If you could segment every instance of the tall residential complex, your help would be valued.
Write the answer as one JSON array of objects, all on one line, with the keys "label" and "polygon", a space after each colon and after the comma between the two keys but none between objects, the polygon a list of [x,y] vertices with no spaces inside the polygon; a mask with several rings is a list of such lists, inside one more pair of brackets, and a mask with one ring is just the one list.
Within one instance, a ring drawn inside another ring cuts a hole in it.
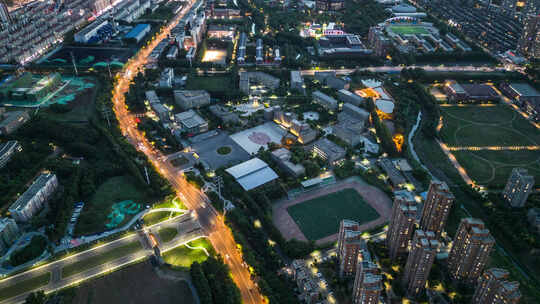
[{"label": "tall residential complex", "polygon": [[455,199],[454,195],[450,191],[448,186],[445,182],[437,181],[431,181],[422,212],[422,216],[420,222],[420,229],[434,232],[437,238],[439,238],[446,223],[450,210]]},{"label": "tall residential complex", "polygon": [[417,203],[412,193],[408,191],[404,190],[395,193],[394,202],[386,239],[387,246],[389,249],[389,255],[392,260],[396,258],[398,254],[405,253],[407,252],[408,247],[414,228],[417,212]]},{"label": "tall residential complex", "polygon": [[448,258],[448,266],[450,274],[454,279],[463,280],[474,282],[482,273],[489,259],[490,252],[495,244],[495,240],[491,235],[489,231],[481,220],[472,218],[462,219],[455,237],[453,241],[453,245]]},{"label": "tall residential complex", "polygon": [[20,231],[16,223],[13,219],[9,218],[0,218],[0,255],[11,246],[16,239],[20,235]]},{"label": "tall residential complex", "polygon": [[382,290],[382,277],[379,273],[379,269],[376,264],[366,258],[362,261],[359,261],[357,267],[353,290],[353,304],[378,304],[380,295]]},{"label": "tall residential complex", "polygon": [[337,253],[340,266],[340,276],[349,276],[354,274],[357,266],[358,256],[363,249],[365,249],[365,241],[361,238],[360,226],[358,222],[350,220],[342,220],[340,224]]},{"label": "tall residential complex", "polygon": [[12,21],[12,19],[7,6],[5,2],[2,0],[0,0],[0,21],[3,23],[11,23]]},{"label": "tall residential complex", "polygon": [[523,31],[521,36],[518,42],[518,49],[521,53],[527,57],[536,59],[540,58],[540,14],[533,14],[535,15],[530,15],[525,18]]},{"label": "tall residential complex", "polygon": [[416,230],[412,241],[411,248],[404,271],[403,282],[406,287],[408,295],[414,297],[420,294],[424,288],[439,247],[439,243],[434,233],[430,231]]},{"label": "tall residential complex", "polygon": [[515,304],[519,302],[521,295],[518,282],[511,282],[507,281],[509,274],[506,270],[498,268],[492,268],[485,271],[483,275],[478,279],[478,283],[471,303],[480,304],[490,304],[494,303]]},{"label": "tall residential complex", "polygon": [[31,219],[34,214],[41,210],[45,203],[58,187],[58,181],[56,175],[52,173],[44,173],[37,177],[29,188],[10,206],[9,211],[14,219],[20,222],[25,222]]},{"label": "tall residential complex", "polygon": [[531,175],[529,175],[527,170],[523,168],[514,168],[509,178],[502,194],[504,199],[513,207],[522,207],[525,205],[526,201],[534,186],[534,177]]}]

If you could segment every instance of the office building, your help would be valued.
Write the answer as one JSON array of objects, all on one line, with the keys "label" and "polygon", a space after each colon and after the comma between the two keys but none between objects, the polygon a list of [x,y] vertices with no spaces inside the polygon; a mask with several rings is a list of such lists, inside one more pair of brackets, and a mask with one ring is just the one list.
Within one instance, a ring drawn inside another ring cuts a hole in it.
[{"label": "office building", "polygon": [[353,289],[353,294],[352,298],[354,304],[378,304],[381,293],[383,289],[382,278],[379,269],[375,263],[365,258],[363,261],[358,261],[357,269]]},{"label": "office building", "polygon": [[192,109],[174,115],[175,120],[181,127],[182,131],[192,134],[197,134],[202,133],[208,131],[208,123],[198,114]]},{"label": "office building", "polygon": [[416,230],[411,244],[411,248],[409,253],[404,271],[403,282],[406,287],[407,293],[409,296],[416,297],[422,292],[425,286],[438,249],[440,245],[434,233],[430,231]]},{"label": "office building", "polygon": [[0,168],[4,167],[9,161],[13,156],[16,153],[22,151],[22,147],[18,141],[14,140],[11,140],[4,143],[0,143]]},{"label": "office building", "polygon": [[332,97],[325,94],[319,91],[312,92],[313,102],[320,105],[326,109],[329,110],[336,110],[338,106],[338,102]]},{"label": "office building", "polygon": [[17,224],[13,219],[5,217],[0,218],[0,255],[4,253],[14,242],[21,234]]},{"label": "office building", "polygon": [[32,184],[8,209],[14,219],[20,222],[26,222],[31,219],[33,215],[40,211],[46,202],[54,193],[58,186],[58,181],[56,175],[52,173],[44,173],[37,177]]},{"label": "office building", "polygon": [[540,14],[526,16],[525,20],[522,34],[518,42],[518,49],[522,55],[529,58],[538,59],[540,58]]},{"label": "office building", "polygon": [[291,71],[290,74],[291,80],[290,85],[291,89],[293,89],[301,91],[303,93],[305,93],[304,81],[300,71]]},{"label": "office building", "polygon": [[361,235],[360,229],[360,225],[358,222],[344,219],[340,223],[338,242],[337,254],[339,262],[339,271],[341,277],[354,275],[356,271],[359,256],[363,250],[367,250],[366,244]]},{"label": "office building", "polygon": [[321,138],[312,144],[311,152],[316,154],[324,160],[332,165],[336,164],[344,159],[346,152],[344,148],[338,145],[326,138]]},{"label": "office building", "polygon": [[434,232],[437,238],[439,238],[445,226],[450,210],[455,199],[454,195],[450,191],[448,186],[445,182],[437,181],[431,181],[422,212],[420,223],[420,229]]},{"label": "office building", "polygon": [[448,267],[451,277],[458,280],[465,280],[469,282],[475,282],[482,273],[489,259],[490,252],[495,244],[495,240],[491,235],[489,231],[481,220],[472,218],[462,219],[455,237],[453,241],[453,245],[448,257]]},{"label": "office building", "polygon": [[210,104],[210,94],[203,90],[176,90],[172,93],[174,93],[175,102],[184,110],[188,110],[194,108],[198,108],[203,107]]},{"label": "office building", "polygon": [[490,304],[494,303],[509,304],[517,304],[521,298],[521,294],[519,290],[519,282],[510,282],[506,280],[509,278],[509,272],[504,269],[496,268],[492,268],[485,271],[479,279],[471,303],[478,304]]},{"label": "office building", "polygon": [[5,135],[10,134],[15,131],[24,124],[30,119],[28,112],[24,111],[12,111],[0,115],[0,135]]},{"label": "office building", "polygon": [[408,249],[409,242],[411,239],[417,214],[417,203],[415,200],[413,193],[405,190],[396,191],[386,239],[386,243],[389,250],[390,259],[394,260],[398,255],[406,253]]},{"label": "office building", "polygon": [[511,174],[503,191],[502,196],[512,207],[517,208],[523,207],[525,204],[529,195],[533,189],[535,183],[533,175],[529,175],[527,170],[523,168],[514,168]]}]

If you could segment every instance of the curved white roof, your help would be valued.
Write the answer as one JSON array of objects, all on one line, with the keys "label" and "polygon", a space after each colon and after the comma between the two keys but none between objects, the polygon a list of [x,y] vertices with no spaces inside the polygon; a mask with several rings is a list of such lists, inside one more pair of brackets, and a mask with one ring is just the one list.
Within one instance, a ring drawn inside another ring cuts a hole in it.
[{"label": "curved white roof", "polygon": [[392,113],[394,108],[394,104],[393,102],[389,100],[380,99],[375,102],[376,105],[379,110],[385,113],[390,114]]},{"label": "curved white roof", "polygon": [[399,4],[397,5],[396,5],[391,8],[392,12],[397,13],[415,13],[417,10],[414,6],[406,4]]}]

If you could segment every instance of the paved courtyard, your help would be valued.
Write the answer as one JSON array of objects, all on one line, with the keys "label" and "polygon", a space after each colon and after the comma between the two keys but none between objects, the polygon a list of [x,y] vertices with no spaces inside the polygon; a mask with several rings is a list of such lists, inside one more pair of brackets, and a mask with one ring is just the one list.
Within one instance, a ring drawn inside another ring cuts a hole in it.
[{"label": "paved courtyard", "polygon": [[267,122],[263,124],[231,135],[230,137],[249,154],[256,154],[262,146],[265,149],[267,149],[267,144],[271,142],[275,143],[280,144],[283,137],[288,132],[273,122]]},{"label": "paved courtyard", "polygon": [[[206,163],[210,168],[214,170],[224,166],[228,166],[248,160],[252,157],[243,149],[224,132],[220,132],[217,136],[210,137],[203,141],[197,142],[192,145],[193,150],[199,155],[200,159]],[[217,152],[218,148],[226,146],[231,148],[230,153],[223,155]]]}]

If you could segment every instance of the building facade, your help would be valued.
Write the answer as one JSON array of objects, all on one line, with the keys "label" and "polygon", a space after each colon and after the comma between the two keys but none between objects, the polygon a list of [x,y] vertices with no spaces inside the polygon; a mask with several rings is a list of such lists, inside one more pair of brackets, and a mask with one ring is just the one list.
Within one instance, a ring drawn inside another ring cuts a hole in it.
[{"label": "building facade", "polygon": [[455,199],[454,195],[450,191],[448,186],[445,182],[433,181],[430,184],[422,212],[420,223],[420,229],[434,232],[437,238],[439,238],[445,226],[450,210]]},{"label": "building facade", "polygon": [[199,108],[210,104],[211,100],[210,99],[210,94],[203,90],[175,90],[174,93],[175,102],[184,110],[188,110],[194,108]]},{"label": "building facade", "polygon": [[332,97],[325,94],[319,91],[315,91],[312,95],[313,99],[313,102],[316,103],[329,110],[336,110],[338,106],[338,102]]},{"label": "building facade", "polygon": [[519,290],[519,282],[508,282],[509,272],[504,269],[496,268],[492,268],[485,271],[479,279],[473,296],[472,303],[477,304],[490,304],[494,303],[517,304],[521,298],[521,294]]},{"label": "building facade", "polygon": [[340,272],[340,276],[350,276],[354,274],[356,270],[358,258],[361,250],[365,248],[365,243],[361,236],[360,225],[358,222],[350,220],[342,220],[340,223],[340,228],[338,238],[338,242],[337,255],[339,260]]},{"label": "building facade", "polygon": [[406,287],[408,295],[414,297],[418,296],[423,291],[440,244],[439,243],[434,233],[430,231],[416,230],[412,241],[410,253],[409,253],[404,271],[403,282]]},{"label": "building facade", "polygon": [[409,243],[413,232],[417,214],[417,203],[412,193],[408,191],[404,190],[395,193],[395,196],[390,220],[386,240],[387,246],[389,250],[389,257],[393,260],[399,255],[407,252]]},{"label": "building facade", "polygon": [[8,249],[21,234],[17,224],[14,220],[10,218],[5,217],[0,219],[0,255],[4,253]]},{"label": "building facade", "polygon": [[534,177],[531,175],[529,175],[527,170],[523,168],[514,168],[511,174],[503,191],[502,196],[512,207],[517,208],[523,207],[525,204],[529,195],[534,187]]},{"label": "building facade", "polygon": [[369,260],[358,261],[356,274],[353,289],[353,304],[378,304],[379,302],[380,295],[383,289],[382,278],[379,269],[376,264]]},{"label": "building facade", "polygon": [[453,241],[453,245],[448,258],[448,267],[451,277],[457,280],[464,280],[470,282],[475,282],[482,273],[489,259],[490,252],[495,244],[495,240],[491,235],[489,231],[480,219],[466,218],[461,221],[455,237]]},{"label": "building facade", "polygon": [[26,222],[32,218],[32,216],[41,210],[45,203],[54,193],[58,186],[58,181],[56,175],[52,173],[44,173],[39,176],[25,192],[10,206],[9,211],[15,220],[21,222]]}]

